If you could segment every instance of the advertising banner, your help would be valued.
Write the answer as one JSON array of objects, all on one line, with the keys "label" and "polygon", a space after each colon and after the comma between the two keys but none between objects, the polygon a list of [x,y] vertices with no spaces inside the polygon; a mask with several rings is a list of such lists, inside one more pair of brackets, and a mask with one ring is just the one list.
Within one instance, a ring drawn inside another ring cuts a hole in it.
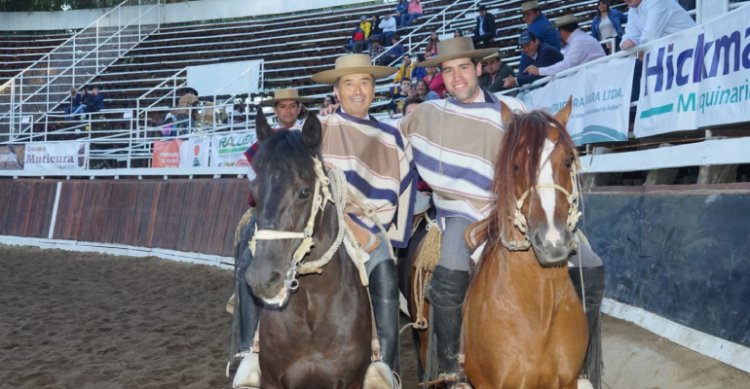
[{"label": "advertising banner", "polygon": [[530,109],[542,109],[552,114],[556,113],[564,107],[568,99],[572,95],[573,109],[566,128],[577,145],[600,142],[627,141],[628,132],[629,110],[635,62],[634,56],[627,58],[618,58],[582,69],[575,74],[553,80],[545,85],[520,96]]},{"label": "advertising banner", "polygon": [[179,165],[181,168],[196,167],[209,167],[209,161],[210,137],[194,137],[183,142],[180,146],[180,152]]},{"label": "advertising banner", "polygon": [[248,166],[249,164],[242,153],[253,144],[256,138],[254,132],[248,133],[237,133],[217,135],[213,135],[211,151],[210,166],[213,167]]},{"label": "advertising banner", "polygon": [[154,168],[173,168],[180,167],[180,146],[183,141],[176,139],[165,141],[155,141],[153,145],[152,166]]},{"label": "advertising banner", "polygon": [[88,164],[89,150],[89,144],[76,141],[60,142],[52,143],[38,142],[26,144],[25,151],[24,170],[65,170],[86,169]]},{"label": "advertising banner", "polygon": [[23,145],[0,145],[0,170],[22,170],[24,166],[25,146]]},{"label": "advertising banner", "polygon": [[690,130],[723,124],[750,121],[750,82],[748,76],[750,69],[750,7],[744,6],[706,24],[701,25],[664,40],[657,41],[646,50],[643,59],[643,73],[634,132],[637,138],[675,131]]}]

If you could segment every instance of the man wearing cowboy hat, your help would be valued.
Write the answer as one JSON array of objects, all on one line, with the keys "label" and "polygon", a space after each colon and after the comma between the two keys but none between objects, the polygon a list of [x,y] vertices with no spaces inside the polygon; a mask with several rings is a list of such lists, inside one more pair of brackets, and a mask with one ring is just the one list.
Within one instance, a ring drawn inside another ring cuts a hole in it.
[{"label": "man wearing cowboy hat", "polygon": [[[540,42],[551,46],[560,51],[561,47],[560,36],[558,31],[544,14],[538,1],[532,0],[521,4],[522,19],[527,25],[527,31],[532,33],[538,38]],[[519,73],[524,71],[533,61],[522,51],[519,66]]]},{"label": "man wearing cowboy hat", "polygon": [[[240,359],[233,381],[233,388],[255,388],[260,386],[260,371],[257,351],[252,351],[254,335],[257,328],[261,309],[256,303],[251,290],[245,279],[244,275],[252,259],[252,255],[247,245],[239,245],[236,258],[235,289],[234,295],[236,300],[233,314],[235,317],[232,328],[232,349],[231,354],[235,360]],[[273,97],[259,102],[264,106],[272,106],[277,120],[274,130],[295,128],[300,129],[304,121],[299,115],[307,113],[303,111],[302,103],[313,101],[312,99],[300,97],[296,89],[282,89],[274,91]],[[251,181],[256,177],[252,165],[253,159],[260,145],[256,140],[244,153],[250,165],[248,176]],[[241,229],[240,242],[248,242],[254,233],[255,222],[253,215]],[[249,207],[255,207],[255,199],[250,191],[248,198]]]},{"label": "man wearing cowboy hat", "polygon": [[[471,255],[463,237],[466,227],[471,223],[482,219],[489,214],[495,196],[491,189],[495,161],[504,131],[501,115],[501,99],[480,87],[481,60],[491,54],[497,52],[495,48],[475,50],[471,37],[459,37],[438,42],[438,55],[417,65],[422,66],[440,66],[446,89],[451,96],[444,100],[433,100],[422,103],[409,115],[399,122],[399,126],[411,143],[415,163],[421,177],[433,190],[433,199],[437,212],[437,220],[442,233],[439,261],[430,281],[428,296],[431,302],[433,320],[430,325],[437,341],[436,347],[439,367],[428,379],[438,378],[435,373],[449,375],[457,372],[463,301],[468,286]],[[525,109],[523,103],[511,97],[502,97],[502,101],[512,109]]]},{"label": "man wearing cowboy hat", "polygon": [[513,70],[506,64],[502,60],[499,51],[496,51],[482,59],[483,67],[483,73],[479,78],[479,86],[485,89],[492,93],[498,92],[504,89],[503,85],[503,81],[505,78],[514,76]]},{"label": "man wearing cowboy hat", "polygon": [[604,50],[595,38],[579,29],[578,23],[578,19],[575,15],[569,14],[558,18],[555,23],[559,30],[562,41],[566,43],[566,49],[563,60],[552,65],[544,67],[538,67],[534,65],[530,65],[524,69],[528,74],[533,75],[547,76],[556,74],[562,71],[592,60],[606,56]]},{"label": "man wearing cowboy hat", "polygon": [[[412,209],[416,182],[416,173],[407,144],[397,129],[379,122],[369,115],[370,106],[374,97],[375,81],[393,74],[397,69],[385,66],[372,66],[370,56],[362,54],[343,55],[336,59],[334,69],[324,71],[311,76],[314,82],[333,86],[333,91],[341,105],[335,112],[323,118],[321,152],[326,163],[343,170],[347,179],[350,193],[359,200],[347,205],[348,214],[359,227],[364,229],[376,243],[370,251],[370,257],[366,264],[369,281],[371,298],[383,360],[392,370],[398,370],[398,346],[399,296],[396,264],[389,246],[401,248],[406,246],[411,228]],[[392,376],[386,378],[396,387],[395,380]]]}]

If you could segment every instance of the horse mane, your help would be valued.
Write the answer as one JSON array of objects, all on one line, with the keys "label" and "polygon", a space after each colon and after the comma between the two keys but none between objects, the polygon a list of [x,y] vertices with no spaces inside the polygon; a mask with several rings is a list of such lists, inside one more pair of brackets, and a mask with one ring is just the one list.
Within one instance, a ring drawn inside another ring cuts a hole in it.
[{"label": "horse mane", "polygon": [[266,170],[266,166],[281,167],[288,171],[296,171],[301,175],[308,178],[315,175],[314,169],[310,159],[317,157],[322,160],[319,150],[312,150],[305,145],[301,131],[281,129],[277,131],[269,138],[260,144],[257,154],[253,160],[253,164],[257,172]]},{"label": "horse mane", "polygon": [[512,227],[512,217],[515,206],[516,196],[515,189],[518,179],[523,179],[526,188],[532,187],[537,184],[537,173],[541,164],[540,158],[551,124],[560,129],[558,144],[564,147],[575,148],[574,143],[562,124],[553,116],[543,111],[535,110],[527,113],[514,113],[509,123],[506,123],[506,129],[495,164],[495,174],[493,180],[492,189],[496,196],[496,200],[488,229],[489,237],[489,248],[495,248],[500,242],[500,237],[507,225]]}]

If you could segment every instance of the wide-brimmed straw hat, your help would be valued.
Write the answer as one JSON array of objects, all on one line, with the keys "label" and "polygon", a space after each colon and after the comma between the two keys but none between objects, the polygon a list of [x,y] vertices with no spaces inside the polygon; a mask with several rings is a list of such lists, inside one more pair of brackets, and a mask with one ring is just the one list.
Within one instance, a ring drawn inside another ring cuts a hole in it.
[{"label": "wide-brimmed straw hat", "polygon": [[523,12],[540,8],[538,1],[534,0],[532,1],[525,2],[521,4],[521,11]]},{"label": "wide-brimmed straw hat", "polygon": [[443,62],[459,58],[470,58],[479,60],[498,50],[495,48],[475,49],[471,37],[458,37],[438,42],[436,51],[440,54],[417,64],[417,66],[426,67],[438,66]]},{"label": "wide-brimmed straw hat", "polygon": [[372,65],[370,56],[366,54],[350,54],[336,58],[334,69],[327,70],[317,73],[312,76],[312,80],[317,83],[326,84],[334,84],[336,80],[345,75],[354,74],[370,74],[376,79],[384,78],[395,73],[398,69],[393,67]]},{"label": "wide-brimmed straw hat", "polygon": [[273,106],[278,102],[288,100],[292,100],[296,101],[300,103],[312,102],[314,100],[312,98],[300,97],[298,91],[295,89],[279,89],[274,91],[274,97],[270,99],[263,100],[259,103],[264,106]]},{"label": "wide-brimmed straw hat", "polygon": [[491,59],[501,59],[505,56],[498,50],[497,50],[492,53],[482,58],[482,61],[487,61]]},{"label": "wide-brimmed straw hat", "polygon": [[577,23],[580,21],[574,14],[567,14],[569,15],[564,15],[558,18],[554,21],[555,26],[559,28],[563,26],[572,24]]}]

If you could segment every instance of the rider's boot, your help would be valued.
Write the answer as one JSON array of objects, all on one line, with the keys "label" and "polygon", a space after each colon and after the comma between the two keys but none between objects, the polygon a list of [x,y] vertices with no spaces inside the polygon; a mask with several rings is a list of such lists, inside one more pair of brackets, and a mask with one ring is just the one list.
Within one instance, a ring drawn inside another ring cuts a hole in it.
[{"label": "rider's boot", "polygon": [[233,388],[260,388],[260,373],[258,353],[253,351],[255,334],[259,321],[262,308],[253,295],[251,289],[245,279],[245,273],[252,259],[252,255],[247,244],[241,242],[248,242],[252,233],[254,223],[250,223],[241,236],[238,257],[238,264],[235,276],[235,282],[237,301],[235,307],[235,316],[233,331],[238,352],[234,358],[241,358],[233,379]]},{"label": "rider's boot", "polygon": [[395,388],[401,387],[397,376],[399,365],[399,339],[398,335],[399,317],[399,297],[397,270],[394,260],[386,260],[375,267],[372,271],[369,278],[370,284],[370,292],[382,358],[382,362],[386,364],[389,369],[375,368],[368,370],[368,374],[374,374],[377,369],[379,374],[386,376],[386,380],[390,381],[390,387]]},{"label": "rider's boot", "polygon": [[604,266],[586,267],[580,268],[574,267],[569,270],[572,282],[580,298],[582,293],[581,286],[581,273],[582,271],[585,295],[585,305],[589,336],[589,342],[584,365],[584,372],[595,389],[602,389],[602,367],[601,320],[600,310],[603,297],[605,284],[604,271]]},{"label": "rider's boot", "polygon": [[428,295],[433,313],[431,324],[435,335],[438,366],[438,374],[443,375],[456,375],[458,371],[458,356],[461,331],[463,302],[470,278],[468,271],[452,270],[441,266],[437,266],[431,278]]}]

